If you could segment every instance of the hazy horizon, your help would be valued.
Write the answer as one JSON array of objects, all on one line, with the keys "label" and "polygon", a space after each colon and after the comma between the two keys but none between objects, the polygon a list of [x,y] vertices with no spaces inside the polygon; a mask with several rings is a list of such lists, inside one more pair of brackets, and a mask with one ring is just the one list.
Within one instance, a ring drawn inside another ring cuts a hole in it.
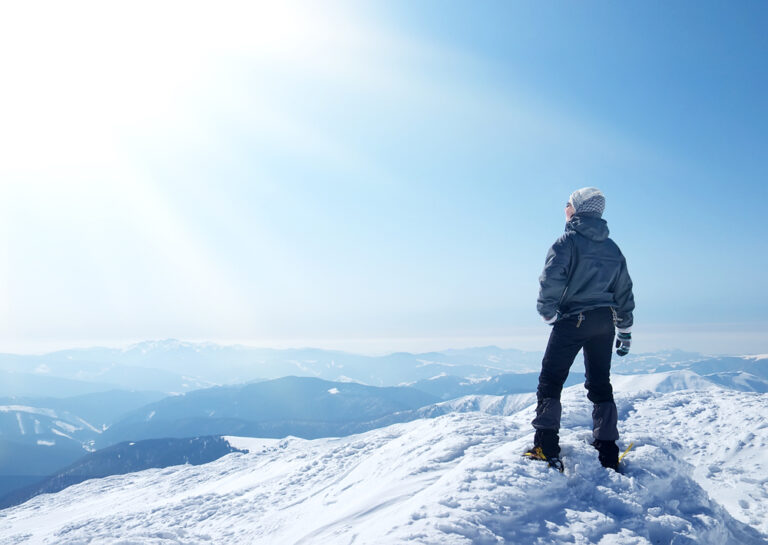
[{"label": "hazy horizon", "polygon": [[[112,339],[55,341],[50,340],[28,344],[19,344],[15,347],[4,344],[0,353],[12,355],[44,355],[60,351],[95,348],[126,349],[139,344],[173,342],[204,345],[209,344],[225,347],[241,346],[247,348],[259,348],[280,350],[301,349],[313,349],[344,352],[355,355],[376,357],[402,352],[415,354],[450,350],[494,347],[506,350],[518,350],[526,352],[539,352],[543,354],[549,330],[544,330],[541,335],[515,339],[507,337],[441,338],[365,339],[285,339],[279,340],[219,339],[187,339],[170,337],[166,338],[121,340]],[[678,346],[653,343],[649,346],[635,346],[634,355],[681,351],[713,356],[743,356],[768,354],[768,350],[721,351],[704,349],[700,346]],[[744,337],[736,332],[729,332],[736,339]],[[621,362],[620,358],[614,354],[614,362]],[[702,331],[701,336],[705,337],[709,334]],[[659,339],[666,338],[660,334]]]}]

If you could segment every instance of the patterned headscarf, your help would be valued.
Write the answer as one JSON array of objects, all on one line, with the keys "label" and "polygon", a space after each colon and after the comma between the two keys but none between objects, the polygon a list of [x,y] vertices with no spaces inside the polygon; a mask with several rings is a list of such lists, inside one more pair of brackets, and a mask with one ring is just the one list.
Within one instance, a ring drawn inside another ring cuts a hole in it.
[{"label": "patterned headscarf", "polygon": [[592,187],[586,187],[573,192],[570,197],[569,201],[573,207],[576,214],[582,213],[602,216],[605,208],[605,198],[603,194],[599,189]]}]

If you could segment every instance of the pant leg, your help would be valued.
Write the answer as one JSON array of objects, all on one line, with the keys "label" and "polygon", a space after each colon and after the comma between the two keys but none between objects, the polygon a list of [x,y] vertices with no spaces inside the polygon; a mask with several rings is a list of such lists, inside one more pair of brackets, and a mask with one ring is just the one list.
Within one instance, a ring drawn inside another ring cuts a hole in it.
[{"label": "pant leg", "polygon": [[536,412],[536,416],[532,422],[533,427],[539,430],[553,430],[557,432],[560,427],[561,411],[560,396],[564,384],[574,360],[582,346],[574,320],[566,319],[556,323],[553,327],[542,363],[542,369],[540,374],[537,395],[538,402]]},{"label": "pant leg", "polygon": [[613,395],[613,391],[610,381],[610,370],[614,336],[613,316],[609,309],[600,309],[591,314],[590,337],[584,344],[584,354],[586,377],[585,387],[588,391],[588,399],[593,402],[593,435],[596,440],[614,441],[618,439],[617,421],[618,417]]}]

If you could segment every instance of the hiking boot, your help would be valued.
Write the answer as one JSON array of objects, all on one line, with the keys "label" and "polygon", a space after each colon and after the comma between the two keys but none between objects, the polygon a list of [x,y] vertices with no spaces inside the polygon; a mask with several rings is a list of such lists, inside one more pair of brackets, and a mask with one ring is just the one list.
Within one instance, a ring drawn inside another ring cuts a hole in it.
[{"label": "hiking boot", "polygon": [[534,438],[534,447],[540,447],[544,455],[548,458],[559,458],[560,452],[558,430],[543,429],[539,430],[536,430]]},{"label": "hiking boot", "polygon": [[560,452],[558,431],[546,429],[544,430],[536,430],[534,438],[534,446],[523,455],[532,459],[546,461],[550,466],[557,469],[558,471],[563,472],[564,468],[563,464],[559,457]]},{"label": "hiking boot", "polygon": [[599,440],[595,440],[592,444],[593,447],[598,450],[598,458],[602,466],[608,468],[618,471],[619,458],[619,451],[618,447],[614,441]]}]

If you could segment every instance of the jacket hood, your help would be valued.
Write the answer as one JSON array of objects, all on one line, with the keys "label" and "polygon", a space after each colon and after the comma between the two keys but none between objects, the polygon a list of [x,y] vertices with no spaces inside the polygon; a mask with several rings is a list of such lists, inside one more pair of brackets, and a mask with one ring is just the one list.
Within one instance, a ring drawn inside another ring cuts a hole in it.
[{"label": "jacket hood", "polygon": [[585,214],[575,214],[570,221],[566,223],[566,231],[574,231],[594,241],[599,242],[606,240],[609,236],[609,230],[606,221],[599,217]]}]

